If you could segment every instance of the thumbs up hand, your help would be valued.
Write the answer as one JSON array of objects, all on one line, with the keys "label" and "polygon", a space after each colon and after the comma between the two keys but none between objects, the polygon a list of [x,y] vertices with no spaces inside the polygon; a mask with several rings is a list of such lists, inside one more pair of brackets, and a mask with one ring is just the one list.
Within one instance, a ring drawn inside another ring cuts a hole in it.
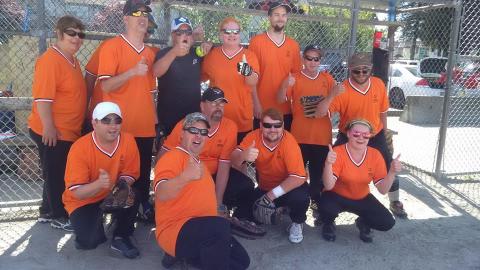
[{"label": "thumbs up hand", "polygon": [[400,154],[398,154],[396,158],[392,160],[390,168],[390,172],[395,173],[395,174],[400,172],[402,169],[402,165],[400,159]]},{"label": "thumbs up hand", "polygon": [[242,59],[242,61],[237,63],[237,70],[239,74],[244,76],[246,77],[251,75],[253,71],[252,67],[248,64],[245,54],[243,54]]},{"label": "thumbs up hand", "polygon": [[259,152],[259,151],[255,146],[255,141],[253,141],[251,145],[246,149],[243,152],[244,157],[243,155],[245,161],[249,162],[253,162],[257,159]]},{"label": "thumbs up hand", "polygon": [[202,163],[195,160],[194,159],[191,155],[187,165],[182,173],[182,176],[189,181],[194,180],[200,179],[201,178],[203,173],[203,169],[201,164]]},{"label": "thumbs up hand", "polygon": [[99,169],[99,176],[96,181],[95,181],[100,189],[111,189],[112,186],[108,172],[103,169]]},{"label": "thumbs up hand", "polygon": [[133,69],[133,74],[137,76],[144,76],[148,71],[148,65],[146,60],[143,55],[141,58],[141,59]]},{"label": "thumbs up hand", "polygon": [[326,161],[325,161],[326,163],[331,165],[331,164],[335,163],[336,159],[337,159],[337,155],[335,151],[333,149],[331,144],[329,144],[329,151],[327,155]]},{"label": "thumbs up hand", "polygon": [[288,79],[288,86],[291,87],[295,84],[296,81],[294,76],[290,73],[289,72]]}]

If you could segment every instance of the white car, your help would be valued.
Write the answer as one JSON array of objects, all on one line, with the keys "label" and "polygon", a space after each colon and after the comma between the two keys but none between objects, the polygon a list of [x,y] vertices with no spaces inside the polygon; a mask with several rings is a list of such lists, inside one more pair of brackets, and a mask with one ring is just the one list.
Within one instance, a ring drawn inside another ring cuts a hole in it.
[{"label": "white car", "polygon": [[395,64],[391,64],[391,75],[389,79],[388,91],[390,105],[392,108],[399,109],[403,109],[405,105],[406,96],[442,96],[444,92],[444,89],[432,88],[429,81],[419,76],[418,71],[418,66],[413,65]]}]

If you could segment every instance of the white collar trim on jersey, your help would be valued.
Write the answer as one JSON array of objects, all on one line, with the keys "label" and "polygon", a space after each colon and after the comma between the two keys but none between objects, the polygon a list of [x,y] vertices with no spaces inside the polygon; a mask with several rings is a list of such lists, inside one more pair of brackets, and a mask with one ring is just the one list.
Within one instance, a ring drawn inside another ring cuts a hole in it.
[{"label": "white collar trim on jersey", "polygon": [[70,61],[71,60],[67,58],[63,52],[62,54],[62,51],[54,45],[50,46],[63,57],[75,68],[76,66],[75,58],[73,55],[73,58],[74,62]]},{"label": "white collar trim on jersey", "polygon": [[360,167],[364,161],[366,157],[368,148],[368,146],[365,150],[363,154],[363,156],[360,162],[359,163],[355,162],[351,155],[348,147],[348,143],[346,143],[345,146],[346,150],[350,160],[358,167]]},{"label": "white collar trim on jersey", "polygon": [[105,154],[111,158],[115,153],[117,150],[119,146],[120,141],[120,137],[121,135],[118,136],[116,144],[112,152],[110,153],[103,148],[101,146],[96,140],[95,135],[95,131],[93,131],[91,136],[92,136],[93,141],[95,145],[101,152]]},{"label": "white collar trim on jersey", "polygon": [[144,49],[145,48],[145,44],[143,43],[141,48],[139,49],[138,49],[122,34],[120,34],[120,38],[121,37],[134,49],[137,53],[141,53]]},{"label": "white collar trim on jersey", "polygon": [[371,84],[371,78],[368,79],[368,85],[365,91],[363,91],[355,86],[352,82],[350,78],[349,77],[348,81],[352,88],[358,92],[364,95],[370,90]]},{"label": "white collar trim on jersey", "polygon": [[317,73],[314,77],[310,77],[310,76],[303,72],[303,71],[302,69],[301,74],[302,74],[306,77],[312,80],[313,80],[317,79],[320,73],[318,70]]},{"label": "white collar trim on jersey", "polygon": [[224,50],[222,45],[221,49],[222,53],[230,60],[234,58],[237,55],[244,49],[242,48],[244,47],[240,46],[240,49],[237,51],[231,56],[229,56]]},{"label": "white collar trim on jersey", "polygon": [[270,36],[267,30],[266,34],[269,39],[278,47],[280,47],[284,44],[286,39],[286,35],[284,34],[283,33],[283,38],[280,44],[276,43]]},{"label": "white collar trim on jersey", "polygon": [[272,147],[269,147],[264,140],[263,134],[261,134],[262,142],[262,143],[264,146],[265,147],[271,152],[273,152],[280,144],[284,136],[285,131],[284,133],[283,131],[280,139],[279,139],[277,144]]},{"label": "white collar trim on jersey", "polygon": [[192,155],[185,149],[180,146],[178,146],[174,148],[181,150],[180,151],[186,152],[185,153],[190,156],[198,163],[200,163],[200,159],[199,159]]}]

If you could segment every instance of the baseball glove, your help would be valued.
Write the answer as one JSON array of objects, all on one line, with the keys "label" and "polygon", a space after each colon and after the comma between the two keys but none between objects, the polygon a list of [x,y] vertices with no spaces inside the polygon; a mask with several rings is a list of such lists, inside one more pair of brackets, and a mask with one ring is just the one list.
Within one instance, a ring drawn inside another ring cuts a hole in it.
[{"label": "baseball glove", "polygon": [[317,107],[317,105],[325,98],[322,96],[303,96],[300,98],[300,102],[303,107],[305,117],[313,117],[314,113],[315,114]]},{"label": "baseball glove", "polygon": [[253,206],[253,215],[256,220],[261,223],[269,225],[270,224],[275,224],[276,222],[277,217],[276,208],[275,204],[265,195],[264,195],[257,200],[256,200]]},{"label": "baseball glove", "polygon": [[128,184],[124,178],[120,178],[112,190],[103,201],[100,205],[100,208],[105,212],[110,212],[121,209],[128,208],[134,205],[135,198],[135,194],[131,187]]}]

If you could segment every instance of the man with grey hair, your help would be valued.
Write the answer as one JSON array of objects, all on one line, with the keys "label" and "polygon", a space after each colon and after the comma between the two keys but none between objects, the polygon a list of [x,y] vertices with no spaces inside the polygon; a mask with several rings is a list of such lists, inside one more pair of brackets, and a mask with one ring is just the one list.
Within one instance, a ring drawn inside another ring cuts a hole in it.
[{"label": "man with grey hair", "polygon": [[[330,113],[338,112],[340,116],[339,131],[335,145],[343,144],[348,141],[346,134],[346,124],[354,119],[363,119],[372,124],[373,131],[370,139],[368,145],[380,151],[386,163],[387,171],[390,167],[393,153],[390,153],[386,140],[385,133],[387,129],[387,113],[389,106],[387,94],[383,81],[371,75],[372,67],[372,55],[368,53],[356,53],[349,58],[349,78],[343,82],[345,91],[337,96],[328,96],[324,101],[320,103],[317,110],[319,115]],[[406,218],[407,214],[404,209],[402,204],[399,199],[399,180],[396,176],[389,193],[390,205],[390,209],[397,217]]]}]

